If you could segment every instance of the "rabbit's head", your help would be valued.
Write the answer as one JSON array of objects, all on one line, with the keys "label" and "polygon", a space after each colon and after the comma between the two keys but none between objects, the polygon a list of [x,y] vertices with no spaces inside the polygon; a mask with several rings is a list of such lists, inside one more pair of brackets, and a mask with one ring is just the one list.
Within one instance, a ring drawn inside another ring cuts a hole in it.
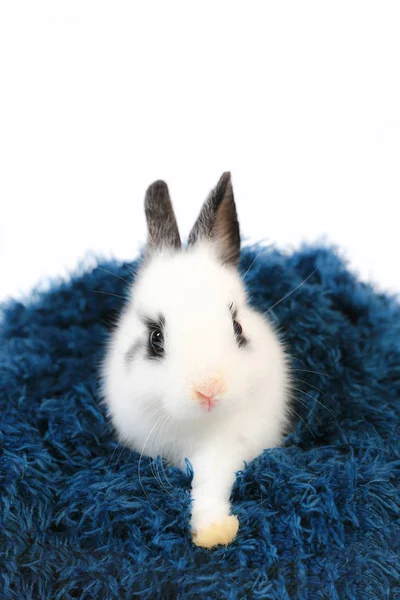
[{"label": "rabbit's head", "polygon": [[278,385],[283,376],[278,340],[269,323],[248,305],[245,289],[237,268],[240,254],[240,236],[230,174],[225,173],[207,198],[189,236],[187,248],[182,248],[179,231],[166,184],[161,181],[153,183],[145,195],[145,209],[148,227],[148,240],[144,260],[130,293],[129,301],[111,341],[111,350],[105,365],[105,389],[112,416],[122,429],[129,428],[129,419],[139,404],[147,412],[162,410],[173,420],[182,422],[186,420],[211,421],[227,413],[250,405],[264,393],[268,403],[268,386]]}]

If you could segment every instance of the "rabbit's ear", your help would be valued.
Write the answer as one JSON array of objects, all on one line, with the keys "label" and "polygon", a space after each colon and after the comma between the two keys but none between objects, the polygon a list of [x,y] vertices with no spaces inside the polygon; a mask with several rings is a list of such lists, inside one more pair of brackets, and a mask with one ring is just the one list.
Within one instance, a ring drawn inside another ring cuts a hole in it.
[{"label": "rabbit's ear", "polygon": [[181,242],[178,227],[171,201],[168,188],[164,181],[157,181],[150,185],[146,193],[145,200],[145,211],[148,229],[148,235],[147,250],[151,252],[153,249],[168,248],[181,249]]},{"label": "rabbit's ear", "polygon": [[230,173],[226,172],[221,177],[217,185],[210,193],[202,208],[188,239],[188,245],[192,246],[205,241],[209,241],[216,244],[220,258],[223,264],[238,265],[240,254],[240,233],[233,193]]}]

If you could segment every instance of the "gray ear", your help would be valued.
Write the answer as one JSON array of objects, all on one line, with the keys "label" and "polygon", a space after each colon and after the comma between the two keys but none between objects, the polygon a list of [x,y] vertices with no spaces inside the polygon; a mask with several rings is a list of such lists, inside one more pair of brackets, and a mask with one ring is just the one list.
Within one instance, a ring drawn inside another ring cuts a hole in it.
[{"label": "gray ear", "polygon": [[221,260],[225,264],[238,265],[240,254],[240,233],[233,193],[230,173],[226,172],[221,177],[217,185],[210,193],[202,208],[188,239],[188,245],[190,246],[202,241],[209,240],[216,243]]},{"label": "gray ear", "polygon": [[170,199],[168,188],[165,182],[160,180],[150,185],[146,193],[145,200],[145,211],[148,228],[148,238],[147,249],[151,251],[162,247],[180,249],[181,247],[181,242],[179,233],[177,223]]}]

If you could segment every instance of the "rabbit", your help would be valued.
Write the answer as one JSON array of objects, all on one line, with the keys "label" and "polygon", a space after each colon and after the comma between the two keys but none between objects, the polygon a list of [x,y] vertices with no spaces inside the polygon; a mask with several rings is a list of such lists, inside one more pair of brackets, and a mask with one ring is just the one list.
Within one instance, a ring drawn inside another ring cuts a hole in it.
[{"label": "rabbit", "polygon": [[240,235],[230,173],[224,173],[206,200],[188,238],[187,248],[183,248],[167,185],[162,181],[156,181],[148,188],[145,198],[148,238],[141,267],[129,292],[129,298],[108,344],[103,365],[103,393],[109,416],[121,442],[134,450],[153,457],[161,456],[174,465],[184,469],[188,458],[193,468],[191,515],[191,536],[195,545],[206,548],[229,544],[236,536],[239,526],[238,518],[231,513],[230,497],[237,471],[267,448],[280,445],[287,425],[290,379],[288,355],[272,324],[248,304],[245,287],[237,269],[240,256]]}]

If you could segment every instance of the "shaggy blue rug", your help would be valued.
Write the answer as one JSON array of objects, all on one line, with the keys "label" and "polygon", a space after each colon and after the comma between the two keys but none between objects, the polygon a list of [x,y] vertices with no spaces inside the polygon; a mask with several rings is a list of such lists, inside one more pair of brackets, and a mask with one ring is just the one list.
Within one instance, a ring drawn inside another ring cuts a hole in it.
[{"label": "shaggy blue rug", "polygon": [[274,307],[270,314],[277,321],[293,355],[298,400],[293,405],[293,428],[282,448],[266,451],[239,473],[233,492],[233,507],[241,522],[240,534],[231,546],[210,551],[193,547],[188,533],[190,475],[148,459],[142,460],[142,487],[138,480],[138,455],[117,445],[98,395],[98,368],[106,336],[119,311],[127,280],[131,275],[133,264],[105,263],[43,293],[35,293],[28,303],[12,302],[4,306],[0,339],[0,392],[1,414],[0,439],[0,598],[20,600],[65,599],[246,599],[386,599],[400,597],[400,425],[400,307],[393,298],[378,293],[355,279],[331,249],[305,248],[287,257],[269,248],[258,254],[255,248],[243,250],[241,265],[254,305],[266,311],[313,273],[300,288]]}]

